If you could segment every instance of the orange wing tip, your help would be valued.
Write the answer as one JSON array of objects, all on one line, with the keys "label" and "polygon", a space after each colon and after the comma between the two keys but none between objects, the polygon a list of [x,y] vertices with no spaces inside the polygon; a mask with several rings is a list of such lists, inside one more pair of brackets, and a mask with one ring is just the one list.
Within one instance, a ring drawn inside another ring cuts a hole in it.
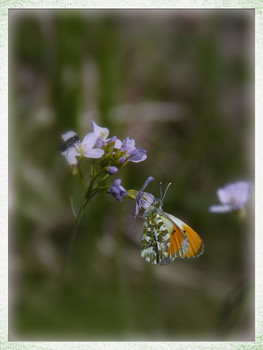
[{"label": "orange wing tip", "polygon": [[200,247],[197,253],[193,255],[189,255],[189,256],[187,255],[188,253],[183,256],[180,257],[182,258],[189,258],[187,259],[191,258],[195,258],[199,257],[203,254],[204,250],[204,246],[203,242],[202,242]]},{"label": "orange wing tip", "polygon": [[199,236],[192,228],[185,224],[183,227],[183,231],[185,234],[189,242],[189,248],[186,254],[183,255],[182,258],[190,258],[199,257],[204,251],[204,245],[202,240]]}]

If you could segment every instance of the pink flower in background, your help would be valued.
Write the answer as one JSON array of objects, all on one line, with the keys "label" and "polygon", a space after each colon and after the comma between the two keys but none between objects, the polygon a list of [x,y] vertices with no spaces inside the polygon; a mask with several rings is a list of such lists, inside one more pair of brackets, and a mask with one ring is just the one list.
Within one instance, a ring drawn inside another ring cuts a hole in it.
[{"label": "pink flower in background", "polygon": [[209,207],[209,211],[215,213],[224,213],[237,210],[243,207],[248,201],[251,189],[251,183],[244,181],[240,181],[236,182],[227,184],[223,187],[222,187],[217,190],[217,194],[218,198],[221,203],[217,205],[213,205]]}]

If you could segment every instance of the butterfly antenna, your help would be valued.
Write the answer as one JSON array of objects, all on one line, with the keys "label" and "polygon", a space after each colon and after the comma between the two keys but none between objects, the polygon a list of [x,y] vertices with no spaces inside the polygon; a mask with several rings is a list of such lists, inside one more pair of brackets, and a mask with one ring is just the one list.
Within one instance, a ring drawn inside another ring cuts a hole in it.
[{"label": "butterfly antenna", "polygon": [[160,197],[162,200],[162,182],[160,182]]},{"label": "butterfly antenna", "polygon": [[171,184],[171,181],[167,186],[165,191],[163,197],[161,197],[162,203],[166,195],[167,191]]}]

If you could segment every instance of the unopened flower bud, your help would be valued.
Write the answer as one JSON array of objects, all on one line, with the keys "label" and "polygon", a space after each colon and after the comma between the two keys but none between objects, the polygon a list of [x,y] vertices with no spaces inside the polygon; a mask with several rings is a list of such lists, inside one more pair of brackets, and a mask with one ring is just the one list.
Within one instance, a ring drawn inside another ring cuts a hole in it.
[{"label": "unopened flower bud", "polygon": [[121,165],[125,163],[126,161],[126,157],[125,156],[121,156],[119,159],[118,163]]},{"label": "unopened flower bud", "polygon": [[107,168],[107,173],[111,175],[112,175],[118,172],[118,168],[114,166],[111,166]]}]

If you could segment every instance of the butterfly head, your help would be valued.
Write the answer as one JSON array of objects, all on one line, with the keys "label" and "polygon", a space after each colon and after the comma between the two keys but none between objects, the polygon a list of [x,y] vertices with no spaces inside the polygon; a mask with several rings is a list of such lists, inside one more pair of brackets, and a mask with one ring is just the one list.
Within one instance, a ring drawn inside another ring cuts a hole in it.
[{"label": "butterfly head", "polygon": [[162,211],[162,207],[164,198],[171,183],[169,183],[165,191],[163,196],[162,193],[162,189],[161,187],[162,183],[160,183],[160,198],[156,198],[151,194],[147,192],[144,192],[144,190],[149,183],[150,182],[154,180],[154,178],[152,177],[148,177],[140,190],[141,191],[136,192],[136,208],[134,218],[138,215],[139,211],[142,207],[145,211],[142,217],[146,217],[150,215],[155,212],[159,212]]},{"label": "butterfly head", "polygon": [[156,198],[152,205],[152,207],[156,209],[158,212],[158,210],[162,210],[163,202],[166,195],[167,191],[171,184],[171,183],[168,184],[165,190],[164,195],[162,195],[162,184],[160,181],[160,198]]},{"label": "butterfly head", "polygon": [[160,198],[155,198],[155,200],[152,205],[152,207],[157,210],[158,210],[162,209],[163,203],[162,199]]}]

